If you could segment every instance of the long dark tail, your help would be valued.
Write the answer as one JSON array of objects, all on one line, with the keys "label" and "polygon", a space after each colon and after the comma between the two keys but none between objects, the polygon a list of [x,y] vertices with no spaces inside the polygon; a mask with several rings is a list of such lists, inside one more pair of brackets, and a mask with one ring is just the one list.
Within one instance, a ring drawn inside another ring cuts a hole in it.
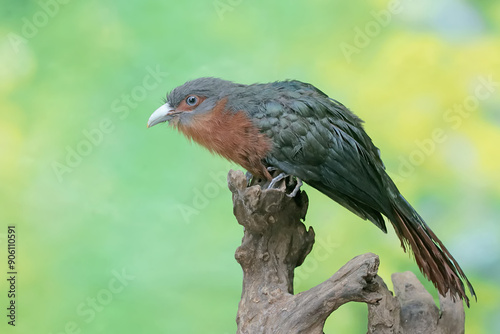
[{"label": "long dark tail", "polygon": [[402,247],[405,251],[409,248],[413,251],[417,264],[422,272],[435,286],[441,295],[445,295],[449,290],[454,301],[456,297],[463,299],[469,308],[469,299],[465,292],[464,283],[467,285],[471,295],[477,299],[473,288],[460,266],[443,244],[409,203],[398,193],[394,198],[392,202],[393,216],[389,218],[401,242]]}]

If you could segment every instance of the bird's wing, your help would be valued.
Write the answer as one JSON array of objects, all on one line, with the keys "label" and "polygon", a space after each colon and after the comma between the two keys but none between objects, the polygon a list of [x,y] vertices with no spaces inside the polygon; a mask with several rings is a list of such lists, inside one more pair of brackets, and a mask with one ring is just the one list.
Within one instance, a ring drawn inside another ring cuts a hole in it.
[{"label": "bird's wing", "polygon": [[263,116],[258,122],[258,127],[272,139],[273,149],[267,158],[267,163],[301,179],[360,216],[371,221],[385,232],[385,223],[380,213],[386,214],[385,209],[391,206],[386,194],[384,178],[386,174],[377,149],[363,129],[360,120],[340,103],[318,94],[308,93],[288,98],[284,96],[279,100],[268,101],[260,108]]}]

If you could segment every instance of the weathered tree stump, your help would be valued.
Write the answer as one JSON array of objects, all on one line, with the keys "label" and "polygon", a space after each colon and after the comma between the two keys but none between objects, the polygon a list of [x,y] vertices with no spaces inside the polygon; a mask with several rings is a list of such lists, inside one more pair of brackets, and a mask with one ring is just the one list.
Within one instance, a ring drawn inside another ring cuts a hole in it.
[{"label": "weathered tree stump", "polygon": [[294,186],[293,180],[287,179],[274,188],[268,190],[264,182],[247,187],[247,180],[242,172],[230,170],[228,177],[229,187],[233,195],[234,215],[245,230],[241,246],[236,251],[235,256],[243,270],[243,290],[237,316],[238,333],[244,334],[263,333],[323,333],[324,324],[329,315],[343,304],[353,301],[368,303],[368,333],[420,333],[459,334],[464,332],[464,309],[461,301],[454,302],[449,298],[440,297],[441,313],[428,293],[412,273],[394,274],[393,279],[396,297],[389,291],[381,278],[377,275],[379,260],[377,255],[369,253],[355,257],[324,282],[306,291],[293,295],[294,269],[301,265],[313,247],[315,234],[311,227],[308,231],[303,223],[308,205],[307,195],[302,191],[292,198],[287,195]]}]

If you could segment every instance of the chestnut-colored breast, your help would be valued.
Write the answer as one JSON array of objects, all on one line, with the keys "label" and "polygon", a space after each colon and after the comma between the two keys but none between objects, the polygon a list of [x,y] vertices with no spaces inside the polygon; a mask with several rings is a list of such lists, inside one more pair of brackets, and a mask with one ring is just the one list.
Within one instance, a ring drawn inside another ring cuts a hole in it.
[{"label": "chestnut-colored breast", "polygon": [[243,111],[232,112],[225,110],[227,99],[223,99],[216,105],[212,111],[204,114],[193,117],[189,125],[177,124],[178,129],[189,138],[202,145],[212,152],[216,153],[240,165],[249,171],[252,175],[261,177],[270,180],[271,176],[262,162],[271,149],[271,140],[257,128]]}]

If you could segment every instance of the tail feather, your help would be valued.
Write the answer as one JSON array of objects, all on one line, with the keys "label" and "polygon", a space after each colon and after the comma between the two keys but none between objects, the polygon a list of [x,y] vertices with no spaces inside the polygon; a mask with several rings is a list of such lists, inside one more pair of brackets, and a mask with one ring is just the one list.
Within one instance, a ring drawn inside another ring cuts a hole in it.
[{"label": "tail feather", "polygon": [[402,247],[406,252],[409,247],[412,250],[417,264],[422,272],[435,286],[441,295],[445,295],[449,290],[454,301],[456,297],[464,300],[469,308],[469,299],[466,294],[464,284],[465,282],[472,296],[476,297],[475,291],[460,266],[447,249],[425,222],[404,198],[402,195],[398,194],[392,203],[393,213],[392,217],[389,217],[401,242]]}]

